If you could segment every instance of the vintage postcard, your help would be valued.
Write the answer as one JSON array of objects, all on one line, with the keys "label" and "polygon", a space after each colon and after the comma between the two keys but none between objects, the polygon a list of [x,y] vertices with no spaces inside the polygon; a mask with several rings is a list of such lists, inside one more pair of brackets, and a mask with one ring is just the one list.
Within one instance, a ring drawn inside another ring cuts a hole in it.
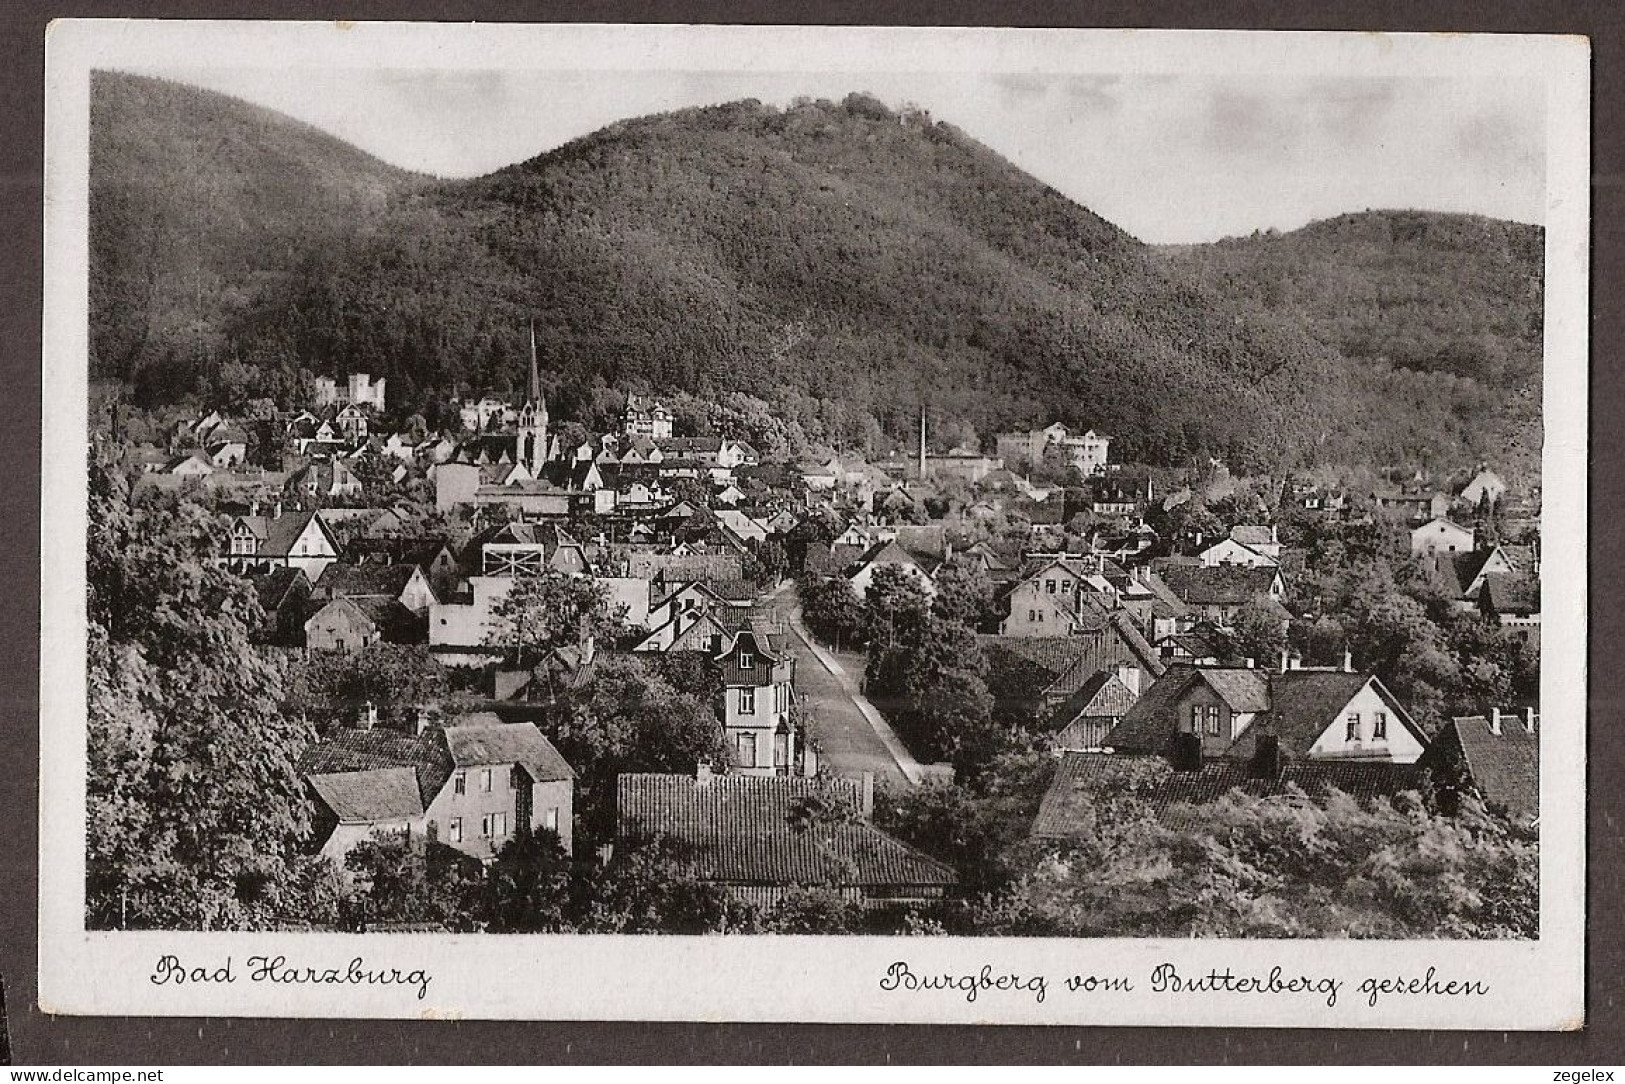
[{"label": "vintage postcard", "polygon": [[48,35],[40,982],[45,1011],[78,1014],[1565,1029],[1583,1024],[1589,45],[1560,37],[895,28],[66,21]]}]

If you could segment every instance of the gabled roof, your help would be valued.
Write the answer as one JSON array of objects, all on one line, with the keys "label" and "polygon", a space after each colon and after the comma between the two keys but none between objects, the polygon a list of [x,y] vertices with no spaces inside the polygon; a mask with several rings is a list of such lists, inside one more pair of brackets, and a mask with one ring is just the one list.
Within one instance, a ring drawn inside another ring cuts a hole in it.
[{"label": "gabled roof", "polygon": [[1480,591],[1480,600],[1484,605],[1498,614],[1530,615],[1540,613],[1540,586],[1538,578],[1518,574],[1490,573],[1484,577],[1484,583]]},{"label": "gabled roof", "polygon": [[1358,672],[1307,669],[1270,673],[1268,715],[1243,732],[1225,753],[1226,757],[1244,759],[1254,755],[1259,735],[1272,734],[1279,739],[1281,754],[1294,758],[1306,757],[1320,735],[1340,719],[1341,711],[1369,682],[1388,704],[1398,724],[1409,729],[1424,748],[1428,738],[1417,727],[1404,709],[1375,676]]},{"label": "gabled roof", "polygon": [[376,597],[399,598],[414,575],[422,574],[417,564],[373,564],[351,565],[335,561],[326,567],[316,581],[316,589],[330,592],[337,597]]},{"label": "gabled roof", "polygon": [[249,577],[261,608],[268,614],[274,613],[292,593],[301,597],[308,595],[309,582],[303,570],[297,567],[281,566]]},{"label": "gabled roof", "polygon": [[[268,522],[259,552],[261,556],[284,557],[291,555],[293,546],[313,520],[335,554],[341,551],[338,543],[319,511],[290,512]],[[240,517],[245,521],[255,517]]]},{"label": "gabled roof", "polygon": [[1109,670],[1099,670],[1091,677],[1058,708],[1043,724],[1046,731],[1059,731],[1081,718],[1121,718],[1137,699],[1137,695]]},{"label": "gabled roof", "polygon": [[444,728],[444,740],[454,764],[459,768],[493,765],[517,764],[525,768],[534,781],[557,781],[574,779],[576,774],[555,748],[533,723],[502,723],[494,713],[479,713],[460,717]]},{"label": "gabled roof", "polygon": [[341,728],[330,733],[321,741],[306,748],[299,761],[299,771],[305,775],[330,775],[336,773],[361,772],[392,768],[409,768],[416,774],[422,808],[426,808],[443,786],[453,767],[450,755],[440,743],[430,738],[393,730]]},{"label": "gabled roof", "polygon": [[[701,878],[735,884],[777,885],[820,884],[881,888],[896,886],[949,886],[957,881],[953,870],[859,819],[858,783],[847,779],[822,780],[797,777],[718,776],[702,781],[686,775],[625,773],[617,781],[617,839],[664,837],[686,846]],[[821,823],[798,829],[794,819],[799,806],[813,798],[847,807],[853,818],[837,824]]]},{"label": "gabled roof", "polygon": [[1200,680],[1196,667],[1183,663],[1174,663],[1163,675],[1142,691],[1141,695],[1103,742],[1105,746],[1126,752],[1159,753],[1167,750],[1177,725],[1173,711],[1180,698]]},{"label": "gabled roof", "polygon": [[340,821],[347,823],[364,823],[405,819],[421,815],[426,808],[413,769],[409,767],[387,767],[352,771],[309,774],[309,785]]},{"label": "gabled roof", "polygon": [[1482,716],[1453,718],[1435,737],[1434,744],[1424,759],[1430,765],[1454,753],[1460,754],[1469,779],[1462,780],[1474,787],[1486,803],[1499,806],[1518,819],[1530,819],[1539,814],[1539,733],[1525,728],[1518,716],[1503,717],[1500,735],[1491,731],[1489,720]]},{"label": "gabled roof", "polygon": [[1279,573],[1275,567],[1249,567],[1230,565],[1211,566],[1191,565],[1167,565],[1159,568],[1157,574],[1176,597],[1191,605],[1240,606],[1258,596],[1269,593]]}]

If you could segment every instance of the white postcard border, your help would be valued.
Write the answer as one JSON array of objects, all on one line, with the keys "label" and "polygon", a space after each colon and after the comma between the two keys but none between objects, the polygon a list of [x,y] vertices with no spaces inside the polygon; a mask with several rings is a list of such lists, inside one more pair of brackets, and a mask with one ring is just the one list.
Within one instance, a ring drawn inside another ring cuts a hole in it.
[{"label": "white postcard border", "polygon": [[[71,20],[54,23],[48,36],[46,282],[42,463],[40,998],[45,1012],[81,1014],[838,1022],[1043,1023],[1526,1029],[1578,1028],[1584,1013],[1586,517],[1589,212],[1589,46],[1583,39],[1531,36],[974,29],[276,23]],[[84,916],[86,526],[88,74],[92,68],[266,66],[268,57],[295,58],[286,67],[537,68],[537,58],[568,57],[570,70],[935,70],[1436,75],[1510,71],[1545,78],[1548,102],[1542,725],[1541,936],[1535,943],[1218,941],[805,937],[589,937],[85,932]],[[1315,995],[1182,995],[1150,993],[1147,976],[1163,961],[1189,976],[1226,966],[1242,974],[1335,975],[1346,983],[1334,1006]],[[413,986],[289,986],[251,978],[257,955],[299,967],[427,970],[424,996]],[[909,992],[881,988],[889,967],[903,961],[917,974],[1046,976],[1047,991]],[[1439,979],[1487,982],[1484,998],[1387,996],[1368,1006],[1355,985],[1367,976],[1420,978],[1431,966]],[[166,954],[196,966],[231,966],[232,983],[156,986],[149,977]],[[1061,980],[1070,975],[1130,976],[1135,994],[1067,992]]]}]

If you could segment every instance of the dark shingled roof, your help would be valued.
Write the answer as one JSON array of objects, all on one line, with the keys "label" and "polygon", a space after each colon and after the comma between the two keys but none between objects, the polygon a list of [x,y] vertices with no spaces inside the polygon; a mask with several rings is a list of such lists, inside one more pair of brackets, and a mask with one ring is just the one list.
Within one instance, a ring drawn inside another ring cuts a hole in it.
[{"label": "dark shingled roof", "polygon": [[298,591],[300,595],[307,594],[308,580],[301,568],[282,566],[249,577],[261,608],[269,615],[275,612],[292,591]]},{"label": "dark shingled roof", "polygon": [[1120,751],[1149,753],[1166,751],[1179,725],[1174,713],[1175,704],[1197,683],[1207,683],[1234,712],[1257,713],[1269,708],[1268,673],[1260,669],[1199,667],[1184,663],[1175,663],[1146,689],[1102,744]]},{"label": "dark shingled roof", "polygon": [[1243,759],[1253,756],[1259,734],[1272,734],[1279,738],[1281,752],[1287,757],[1307,757],[1316,740],[1338,719],[1342,708],[1369,682],[1373,682],[1394,710],[1395,722],[1410,729],[1425,748],[1427,741],[1401,707],[1374,676],[1369,674],[1331,670],[1290,670],[1269,674],[1269,711],[1240,735],[1225,756]]},{"label": "dark shingled roof", "polygon": [[1532,615],[1540,612],[1540,584],[1536,577],[1518,574],[1492,573],[1485,576],[1485,581],[1480,593],[1480,602],[1497,614]]},{"label": "dark shingled roof", "polygon": [[287,513],[266,523],[259,555],[263,557],[278,556],[285,557],[290,555],[293,546],[310,522],[314,518],[336,553],[340,551],[340,547],[318,511]]},{"label": "dark shingled roof", "polygon": [[418,568],[417,564],[374,564],[352,565],[336,562],[327,566],[316,581],[317,592],[329,592],[335,597],[375,597],[398,598]]},{"label": "dark shingled roof", "polygon": [[617,781],[617,838],[664,837],[688,846],[703,878],[734,884],[782,885],[828,883],[877,888],[893,886],[949,886],[957,880],[952,870],[858,818],[837,824],[821,823],[799,832],[791,823],[797,801],[818,798],[858,810],[857,783],[843,779],[827,781],[797,777],[716,776],[702,782],[683,774],[622,774]]},{"label": "dark shingled roof", "polygon": [[575,779],[575,773],[562,756],[533,723],[502,723],[494,713],[480,713],[461,717],[444,729],[444,740],[454,762],[458,767],[509,764],[521,764],[536,782]]},{"label": "dark shingled roof", "polygon": [[1060,731],[1077,719],[1087,717],[1099,718],[1103,717],[1118,718],[1125,714],[1138,698],[1133,691],[1108,670],[1100,670],[1087,680],[1043,725],[1047,731]]},{"label": "dark shingled roof", "polygon": [[368,771],[379,769],[405,767],[413,770],[416,774],[421,802],[425,808],[441,788],[453,770],[452,759],[443,746],[432,738],[393,730],[373,729],[337,729],[321,741],[306,748],[299,762],[299,771],[305,776]]},{"label": "dark shingled roof", "polygon": [[413,770],[407,766],[354,771],[310,774],[308,778],[311,787],[341,822],[369,822],[401,819],[421,815],[426,807]]},{"label": "dark shingled roof", "polygon": [[1065,838],[1092,833],[1094,808],[1101,799],[1117,797],[1136,776],[1144,777],[1131,788],[1134,798],[1145,803],[1160,820],[1178,823],[1183,820],[1181,806],[1210,804],[1236,789],[1257,797],[1278,796],[1294,784],[1315,798],[1334,788],[1363,801],[1427,788],[1427,770],[1419,766],[1377,762],[1286,761],[1276,773],[1256,774],[1251,765],[1234,761],[1206,761],[1198,771],[1176,771],[1163,757],[1077,752],[1065,752],[1041,804],[1030,834],[1038,837]]},{"label": "dark shingled roof", "polygon": [[1440,764],[1458,754],[1469,776],[1461,782],[1475,788],[1485,803],[1500,807],[1519,820],[1530,820],[1539,814],[1539,732],[1527,730],[1519,715],[1503,715],[1500,735],[1491,732],[1489,720],[1482,716],[1455,718],[1438,732],[1423,762],[1431,765]]},{"label": "dark shingled roof", "polygon": [[1192,605],[1241,606],[1259,595],[1267,595],[1279,570],[1272,567],[1254,568],[1235,566],[1168,565],[1159,569],[1157,574],[1176,597]]}]

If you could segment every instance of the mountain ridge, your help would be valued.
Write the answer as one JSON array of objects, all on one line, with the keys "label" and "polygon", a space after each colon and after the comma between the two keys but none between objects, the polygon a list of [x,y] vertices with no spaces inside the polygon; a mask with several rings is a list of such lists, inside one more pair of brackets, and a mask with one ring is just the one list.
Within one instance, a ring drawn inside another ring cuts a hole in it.
[{"label": "mountain ridge", "polygon": [[[1285,306],[1260,285],[1259,257],[1244,245],[1201,260],[1141,242],[1022,171],[955,127],[859,94],[780,109],[749,100],[624,120],[532,158],[467,181],[365,171],[310,231],[262,229],[290,258],[228,282],[232,304],[216,314],[202,380],[146,380],[157,399],[207,389],[211,365],[367,371],[391,377],[392,402],[420,410],[453,391],[511,388],[527,324],[534,319],[545,367],[566,416],[601,422],[617,389],[765,399],[816,439],[874,447],[910,433],[921,402],[930,403],[945,440],[1051,418],[1120,433],[1125,455],[1170,463],[1217,453],[1245,468],[1332,454],[1392,458],[1428,452],[1414,433],[1441,428],[1440,445],[1461,452],[1486,404],[1456,395],[1437,418],[1416,408],[1372,446],[1326,421],[1368,404],[1370,384],[1310,305]],[[114,144],[92,189],[141,202]],[[210,111],[175,106],[143,123],[183,131]],[[104,303],[130,296],[129,274],[105,268]],[[102,342],[122,326],[116,312],[92,300]],[[116,375],[154,370],[152,350]],[[1424,382],[1441,382],[1455,373],[1421,370]],[[116,205],[114,218],[142,220]],[[126,89],[104,81],[104,97]]]}]

